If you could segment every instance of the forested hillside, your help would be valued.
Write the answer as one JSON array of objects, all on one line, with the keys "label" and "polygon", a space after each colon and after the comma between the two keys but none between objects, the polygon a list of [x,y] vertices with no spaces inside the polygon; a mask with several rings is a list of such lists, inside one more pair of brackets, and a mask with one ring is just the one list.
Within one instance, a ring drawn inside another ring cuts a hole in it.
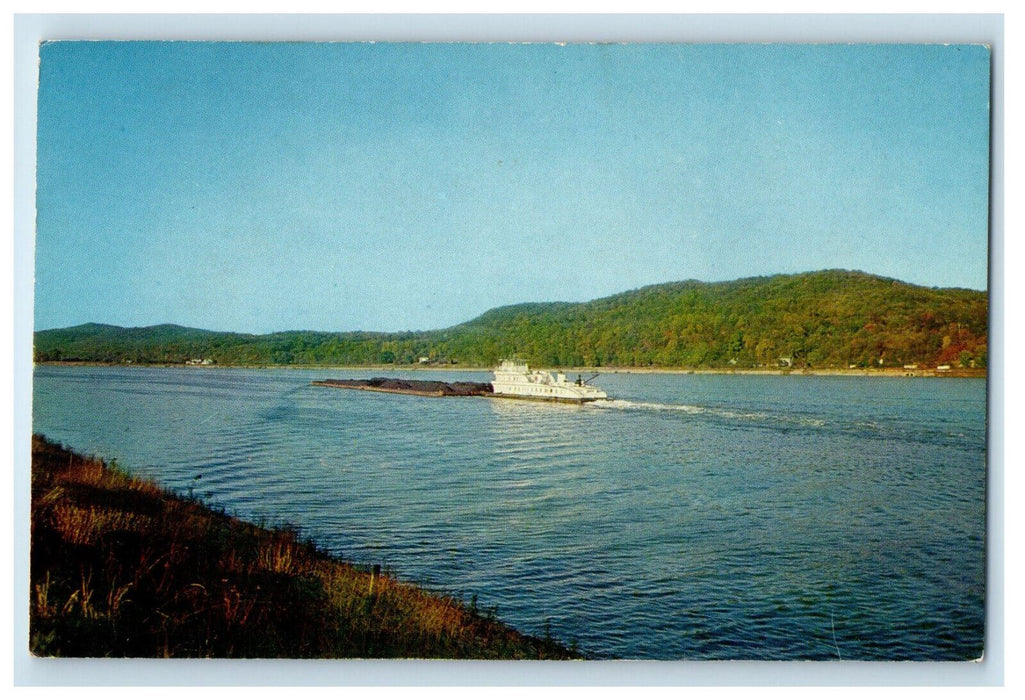
[{"label": "forested hillside", "polygon": [[458,326],[436,331],[393,333],[292,331],[263,335],[212,332],[166,325],[131,329],[93,324],[35,333],[35,360],[153,363],[183,363],[197,359],[219,364],[304,365],[414,364],[427,357],[430,363],[489,366],[512,354],[539,366],[777,367],[785,357],[794,367],[897,367],[907,364],[985,367],[987,362],[988,298],[984,291],[926,288],[858,272],[833,270],[711,283],[692,281],[655,285],[584,303],[531,303],[499,308]]}]

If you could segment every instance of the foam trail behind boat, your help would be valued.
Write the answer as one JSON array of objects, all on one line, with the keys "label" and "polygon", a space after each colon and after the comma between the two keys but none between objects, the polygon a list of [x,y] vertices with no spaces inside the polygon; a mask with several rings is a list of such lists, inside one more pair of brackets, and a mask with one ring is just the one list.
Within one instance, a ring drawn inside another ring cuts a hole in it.
[{"label": "foam trail behind boat", "polygon": [[687,404],[678,404],[647,402],[637,402],[619,399],[610,399],[592,402],[589,407],[609,410],[636,411],[654,411],[675,412],[691,415],[706,415],[721,419],[741,421],[765,421],[771,423],[790,425],[801,425],[809,427],[821,427],[827,422],[815,416],[778,414],[756,411],[744,412],[724,408],[699,406]]}]

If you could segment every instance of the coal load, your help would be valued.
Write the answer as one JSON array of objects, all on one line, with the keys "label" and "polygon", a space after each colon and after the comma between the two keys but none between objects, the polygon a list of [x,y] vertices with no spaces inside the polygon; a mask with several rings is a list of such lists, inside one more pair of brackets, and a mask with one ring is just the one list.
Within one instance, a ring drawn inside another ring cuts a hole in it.
[{"label": "coal load", "polygon": [[493,394],[491,383],[469,382],[450,382],[402,379],[376,377],[368,380],[358,379],[330,379],[314,381],[313,385],[350,389],[429,396],[481,396]]}]

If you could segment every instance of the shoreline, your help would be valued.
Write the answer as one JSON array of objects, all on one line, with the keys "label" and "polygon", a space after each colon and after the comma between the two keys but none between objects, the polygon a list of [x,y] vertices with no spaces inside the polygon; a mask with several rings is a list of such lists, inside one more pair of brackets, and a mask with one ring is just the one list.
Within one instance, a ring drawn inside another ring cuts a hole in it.
[{"label": "shoreline", "polygon": [[[771,376],[817,376],[983,378],[989,376],[986,368],[952,368],[948,370],[939,370],[935,368],[922,368],[908,369],[891,367],[877,368],[694,368],[659,367],[573,367],[542,367],[570,373],[574,372],[606,374],[668,374]],[[418,372],[468,372],[493,373],[494,367],[450,365],[305,365],[230,364],[190,365],[168,363],[141,364],[85,361],[47,361],[33,362],[33,366],[150,368],[177,368],[193,370],[240,369],[280,369],[381,372],[385,371]]]},{"label": "shoreline", "polygon": [[112,462],[86,456],[37,434],[32,437],[32,562],[30,576],[34,594],[29,604],[30,652],[37,657],[235,658],[412,659],[582,659],[585,655],[551,637],[526,634],[497,619],[497,610],[478,609],[477,604],[401,580],[378,564],[357,564],[321,548],[316,542],[302,538],[298,526],[261,527],[191,497],[165,489],[155,481],[132,476]]}]

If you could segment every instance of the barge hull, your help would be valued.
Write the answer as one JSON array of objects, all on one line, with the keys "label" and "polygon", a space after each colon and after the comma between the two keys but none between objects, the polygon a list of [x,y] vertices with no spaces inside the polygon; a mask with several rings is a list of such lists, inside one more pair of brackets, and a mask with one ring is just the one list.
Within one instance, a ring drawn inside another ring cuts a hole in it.
[{"label": "barge hull", "polygon": [[486,396],[496,399],[505,399],[546,403],[561,403],[579,405],[605,399],[593,398],[578,398],[560,397],[540,396],[520,395],[497,393],[491,393]]}]

